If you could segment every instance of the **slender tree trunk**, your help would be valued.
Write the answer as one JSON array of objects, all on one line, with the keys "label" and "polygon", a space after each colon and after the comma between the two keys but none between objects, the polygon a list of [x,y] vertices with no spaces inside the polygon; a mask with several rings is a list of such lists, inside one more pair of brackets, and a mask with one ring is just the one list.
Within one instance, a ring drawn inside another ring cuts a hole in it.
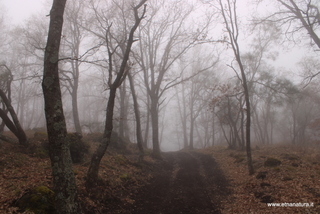
[{"label": "slender tree trunk", "polygon": [[183,129],[183,136],[184,148],[187,149],[189,144],[188,140],[187,131],[187,116],[186,97],[185,92],[184,83],[182,83],[182,119],[183,125],[182,123]]},{"label": "slender tree trunk", "polygon": [[[121,64],[119,71],[114,81],[110,86],[109,100],[107,105],[105,127],[104,131],[103,138],[99,146],[92,156],[91,161],[87,175],[86,185],[87,189],[89,189],[97,185],[99,170],[100,163],[102,158],[103,157],[110,142],[112,132],[113,128],[113,121],[114,107],[117,88],[120,87],[126,76],[126,72],[130,72],[129,71],[127,64],[131,50],[132,45],[134,42],[134,33],[144,16],[146,9],[146,5],[143,4],[148,0],[141,0],[139,4],[133,8],[134,12],[135,22],[134,26],[130,30],[129,36],[125,51]],[[144,9],[140,17],[138,13],[138,9],[144,5]],[[110,69],[109,72],[113,72]]]},{"label": "slender tree trunk", "polygon": [[139,106],[135,90],[133,78],[130,72],[128,75],[131,91],[134,104],[134,110],[136,121],[136,130],[137,144],[139,151],[140,155],[139,156],[139,161],[142,161],[144,156],[143,140],[141,127],[140,114]]},{"label": "slender tree trunk", "polygon": [[78,107],[78,97],[77,99],[78,94],[77,89],[73,89],[72,98],[72,105],[73,111],[72,109],[73,117],[74,121],[75,131],[82,136],[82,131],[80,123]]},{"label": "slender tree trunk", "polygon": [[120,138],[126,138],[124,137],[128,136],[127,131],[128,131],[127,129],[128,127],[127,122],[128,106],[126,100],[128,99],[127,96],[126,87],[127,89],[126,82],[127,81],[124,81],[121,86],[119,92],[120,90],[120,111],[119,128],[119,133],[118,133]]},{"label": "slender tree trunk", "polygon": [[104,132],[102,141],[97,149],[93,155],[92,154],[91,162],[87,175],[86,187],[89,188],[93,187],[97,185],[99,168],[101,160],[105,153],[109,144],[110,144],[111,136],[113,128],[113,122],[114,106],[116,94],[117,87],[113,87],[111,88],[110,89],[109,98],[107,106],[106,120],[105,125],[105,130]]},{"label": "slender tree trunk", "polygon": [[216,145],[215,144],[215,119],[214,115],[215,107],[213,110],[212,116],[213,114],[212,121],[212,146]]},{"label": "slender tree trunk", "polygon": [[158,103],[158,99],[157,95],[153,95],[155,96],[151,97],[151,113],[152,131],[152,137],[153,147],[153,151],[152,155],[156,158],[161,158],[160,144],[159,141],[159,126]]},{"label": "slender tree trunk", "polygon": [[42,85],[44,95],[45,107],[45,111],[49,143],[49,151],[51,163],[54,189],[55,195],[55,202],[57,213],[66,214],[78,214],[82,212],[79,204],[77,201],[77,189],[72,164],[69,147],[69,143],[66,141],[67,133],[65,120],[62,103],[58,69],[59,55],[59,48],[61,39],[61,35],[63,23],[63,17],[66,0],[54,0],[50,14],[50,22],[46,48],[45,48],[43,80]]},{"label": "slender tree trunk", "polygon": [[194,121],[195,119],[193,118],[193,114],[191,111],[190,122],[190,131],[189,136],[190,134],[189,139],[190,139],[189,142],[189,147],[192,151],[194,148],[194,138],[193,140],[194,132]]},{"label": "slender tree trunk", "polygon": [[149,108],[150,104],[150,99],[148,95],[147,100],[147,111],[146,120],[145,129],[144,138],[143,142],[144,148],[148,148],[148,140],[149,136],[150,122],[150,112]]}]

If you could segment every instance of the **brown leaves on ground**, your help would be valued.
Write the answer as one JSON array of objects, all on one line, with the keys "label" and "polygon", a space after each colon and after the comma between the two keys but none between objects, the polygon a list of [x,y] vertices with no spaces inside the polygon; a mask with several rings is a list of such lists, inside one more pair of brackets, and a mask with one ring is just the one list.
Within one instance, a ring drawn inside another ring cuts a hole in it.
[{"label": "brown leaves on ground", "polygon": [[[226,201],[224,201],[224,213],[316,213],[320,213],[320,149],[316,148],[296,147],[291,145],[271,146],[256,147],[252,153],[255,171],[255,175],[249,176],[246,161],[246,153],[242,151],[229,150],[223,147],[215,147],[205,151],[211,153],[222,168],[230,182],[233,193],[231,197]],[[272,158],[281,162],[280,165],[271,167],[265,165],[266,160]],[[283,203],[309,203],[312,207],[299,207],[291,207],[298,204],[280,204]],[[266,203],[278,203],[272,204],[280,207],[272,207]]]},{"label": "brown leaves on ground", "polygon": [[[287,144],[287,146],[269,146],[252,149],[255,172],[252,176],[248,176],[245,151],[229,150],[223,147],[217,147],[201,150],[205,153],[212,154],[229,180],[232,194],[222,202],[222,212],[227,214],[234,213],[320,213],[320,148],[295,147]],[[130,144],[125,154],[110,148],[102,161],[100,171],[100,186],[90,193],[86,192],[84,185],[86,174],[90,161],[90,156],[81,164],[74,165],[74,170],[77,181],[80,201],[85,213],[123,213],[125,207],[130,207],[135,201],[135,196],[141,187],[146,185],[150,180],[158,162],[146,155],[144,164],[137,164],[138,152],[135,144]],[[32,151],[39,152],[36,150],[26,151],[22,146],[0,142],[0,168],[1,172],[0,179],[0,213],[17,213],[17,208],[11,207],[12,202],[22,196],[27,190],[40,185],[51,187],[52,183],[50,159],[40,152],[36,156]],[[268,202],[277,203],[313,203],[313,207],[288,207],[271,207],[267,205]],[[88,141],[93,149],[97,146],[97,142],[91,142],[89,138]],[[274,166],[266,166],[265,162],[269,159]],[[173,170],[173,175],[177,174]]]},{"label": "brown leaves on ground", "polygon": [[[147,183],[151,176],[151,167],[154,160],[147,156],[142,164],[137,164],[138,156],[136,145],[132,144],[127,147],[126,155],[117,151],[109,149],[106,154],[101,163],[101,167],[99,172],[100,180],[100,186],[89,194],[85,189],[84,184],[86,175],[90,161],[90,156],[89,154],[84,163],[74,165],[74,170],[77,182],[79,198],[85,213],[105,213],[111,210],[118,210],[120,214],[122,205],[134,203],[133,195],[139,188]],[[18,208],[11,206],[13,202],[21,197],[27,191],[37,186],[46,186],[52,189],[52,182],[50,160],[48,157],[43,156],[41,151],[41,157],[32,151],[39,152],[37,149],[26,149],[16,144],[11,144],[4,142],[0,142],[0,168],[1,172],[0,181],[0,214],[18,213]],[[94,148],[97,146],[98,142],[90,142],[91,147]],[[40,142],[33,142],[35,146],[40,146]]]}]

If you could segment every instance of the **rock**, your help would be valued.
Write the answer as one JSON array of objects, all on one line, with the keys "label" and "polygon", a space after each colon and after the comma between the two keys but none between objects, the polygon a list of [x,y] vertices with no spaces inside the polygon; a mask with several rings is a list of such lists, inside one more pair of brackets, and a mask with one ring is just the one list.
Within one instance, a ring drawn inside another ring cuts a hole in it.
[{"label": "rock", "polygon": [[51,214],[55,213],[54,202],[54,193],[52,190],[45,186],[38,186],[28,191],[20,198],[13,203],[13,206],[19,207],[20,211],[32,211],[33,213],[40,214],[42,213]]},{"label": "rock", "polygon": [[265,203],[272,203],[274,200],[272,196],[270,195],[264,195],[263,197],[262,195],[260,202]]},{"label": "rock", "polygon": [[258,173],[256,177],[256,179],[265,179],[267,174],[267,171],[262,171],[258,172]]},{"label": "rock", "polygon": [[279,166],[282,162],[279,160],[275,158],[270,158],[271,157],[267,158],[268,159],[264,162],[264,166],[267,167],[274,167]]},{"label": "rock", "polygon": [[299,160],[300,158],[300,157],[294,154],[290,154],[286,153],[281,155],[284,159],[289,160]]},{"label": "rock", "polygon": [[257,198],[261,198],[265,195],[263,194],[265,193],[256,191],[255,193],[254,191],[254,196]]},{"label": "rock", "polygon": [[263,182],[259,185],[262,187],[272,186],[271,185],[271,184],[264,182]]},{"label": "rock", "polygon": [[283,176],[281,180],[284,181],[288,181],[293,180],[293,178],[289,176],[284,176],[284,178]]}]

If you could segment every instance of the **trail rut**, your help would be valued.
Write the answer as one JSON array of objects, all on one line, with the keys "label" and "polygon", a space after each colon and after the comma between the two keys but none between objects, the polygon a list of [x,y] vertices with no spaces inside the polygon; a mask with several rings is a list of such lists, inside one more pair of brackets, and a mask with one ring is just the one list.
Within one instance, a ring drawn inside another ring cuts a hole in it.
[{"label": "trail rut", "polygon": [[135,203],[127,209],[128,213],[139,214],[149,213],[156,214],[177,214],[181,213],[186,214],[198,214],[221,213],[220,201],[224,199],[229,193],[227,181],[218,165],[212,157],[208,155],[196,152],[172,152],[163,154],[163,162],[154,169],[154,177],[149,184],[142,188],[135,197]]}]

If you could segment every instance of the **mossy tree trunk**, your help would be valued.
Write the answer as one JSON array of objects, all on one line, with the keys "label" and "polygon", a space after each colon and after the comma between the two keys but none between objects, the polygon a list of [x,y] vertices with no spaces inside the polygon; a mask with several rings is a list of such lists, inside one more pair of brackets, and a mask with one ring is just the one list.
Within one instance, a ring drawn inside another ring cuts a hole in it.
[{"label": "mossy tree trunk", "polygon": [[50,22],[46,48],[45,47],[44,68],[42,87],[44,95],[45,107],[45,113],[47,126],[49,145],[49,151],[51,163],[55,196],[55,202],[57,213],[70,214],[76,214],[81,213],[80,206],[77,201],[77,189],[72,164],[68,141],[67,140],[67,133],[65,120],[62,103],[58,68],[59,56],[59,52],[63,22],[63,17],[66,1],[67,0],[54,0],[50,14]]}]

